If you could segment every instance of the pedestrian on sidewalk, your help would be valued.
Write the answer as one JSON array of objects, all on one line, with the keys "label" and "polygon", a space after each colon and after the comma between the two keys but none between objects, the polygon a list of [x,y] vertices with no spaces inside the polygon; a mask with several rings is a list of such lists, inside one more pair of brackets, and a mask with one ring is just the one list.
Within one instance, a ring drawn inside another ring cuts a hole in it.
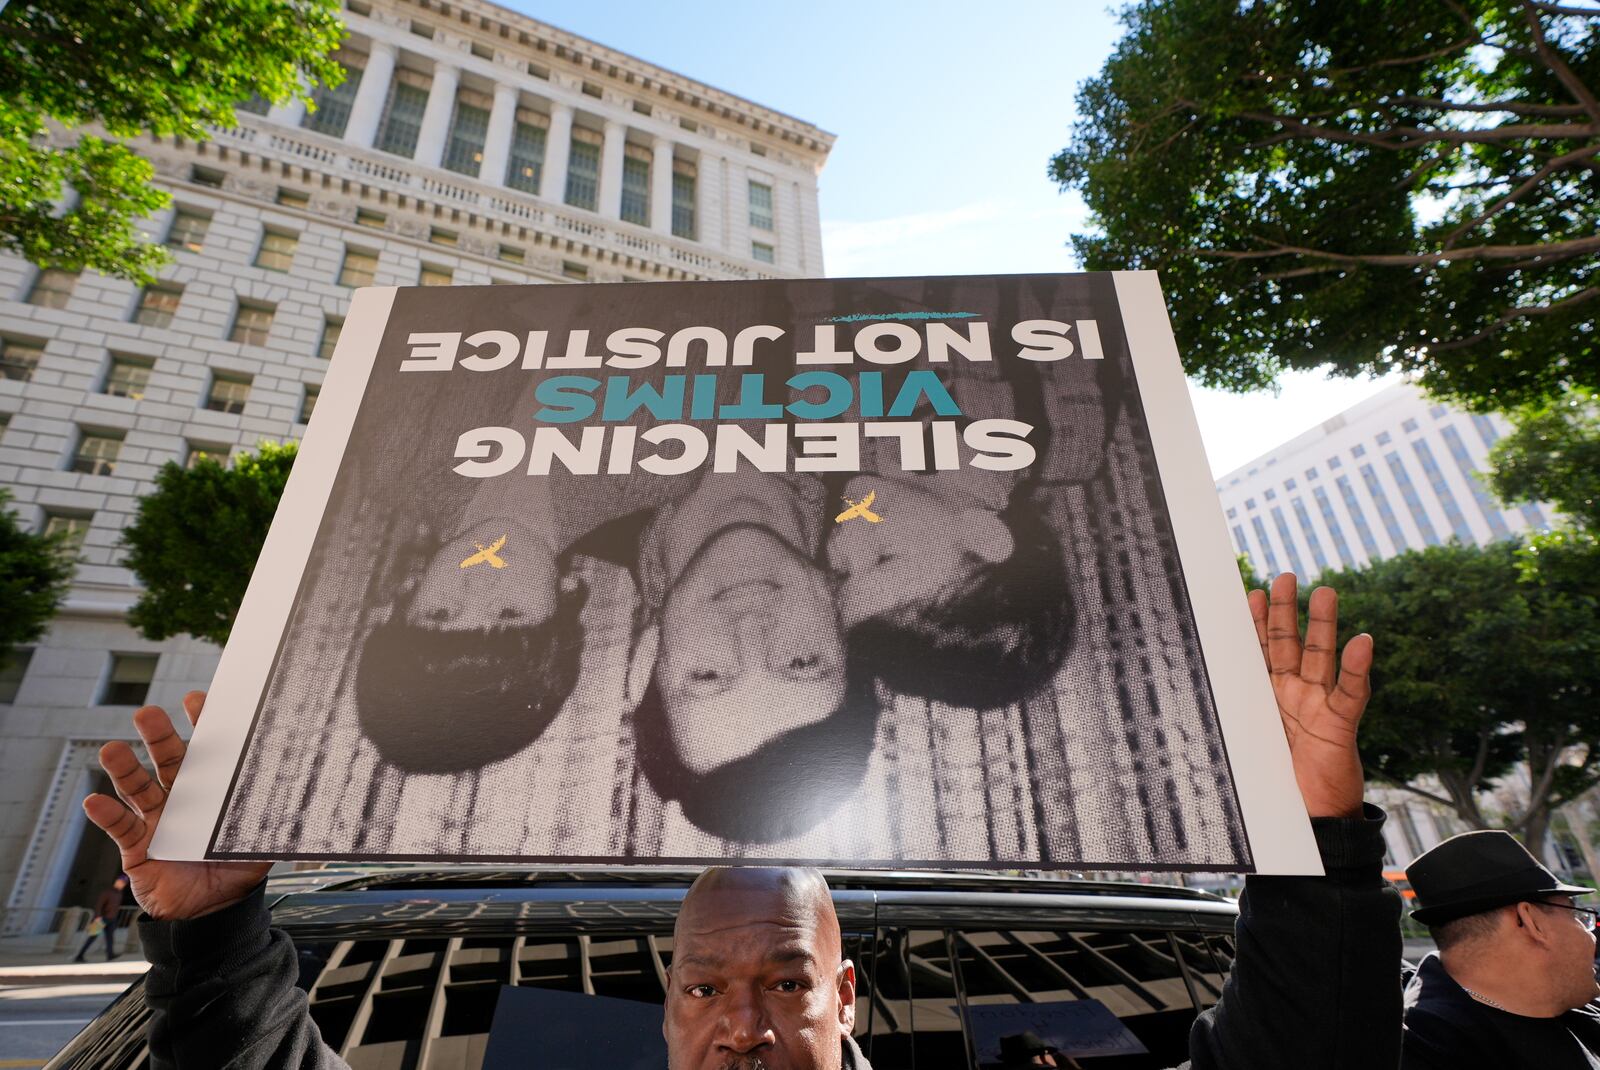
[{"label": "pedestrian on sidewalk", "polygon": [[95,914],[89,925],[87,939],[73,961],[79,963],[85,962],[87,953],[93,945],[97,936],[104,935],[107,962],[120,957],[115,948],[114,937],[123,903],[124,893],[128,886],[128,878],[124,875],[119,875],[111,886],[103,891],[96,901]]}]

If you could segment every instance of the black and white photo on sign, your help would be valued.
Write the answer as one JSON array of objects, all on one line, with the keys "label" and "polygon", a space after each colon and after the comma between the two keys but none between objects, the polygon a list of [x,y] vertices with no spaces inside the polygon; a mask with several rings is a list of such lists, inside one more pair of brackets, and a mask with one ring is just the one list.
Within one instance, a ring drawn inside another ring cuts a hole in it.
[{"label": "black and white photo on sign", "polygon": [[347,443],[337,456],[301,459],[335,466],[299,580],[206,845],[214,856],[603,861],[766,859],[1081,868],[1250,869],[1257,864],[1227,737],[1113,275],[411,290],[367,330],[371,370],[354,385]]}]

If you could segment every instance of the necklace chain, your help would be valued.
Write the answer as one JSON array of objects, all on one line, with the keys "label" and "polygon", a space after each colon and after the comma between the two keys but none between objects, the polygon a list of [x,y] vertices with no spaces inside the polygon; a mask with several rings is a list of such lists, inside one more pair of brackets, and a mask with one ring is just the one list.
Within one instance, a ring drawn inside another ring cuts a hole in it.
[{"label": "necklace chain", "polygon": [[1505,1011],[1506,1009],[1499,1003],[1469,988],[1462,986],[1464,991],[1474,999],[1489,1006]]}]

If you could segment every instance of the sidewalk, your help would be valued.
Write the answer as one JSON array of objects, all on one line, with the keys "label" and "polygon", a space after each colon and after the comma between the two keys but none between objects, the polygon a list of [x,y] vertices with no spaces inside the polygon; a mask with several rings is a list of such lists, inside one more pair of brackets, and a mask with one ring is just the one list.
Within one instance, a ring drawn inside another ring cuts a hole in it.
[{"label": "sidewalk", "polygon": [[[112,961],[105,961],[103,944],[97,941],[85,963],[72,962],[73,951],[55,948],[55,937],[47,934],[42,936],[0,939],[0,987],[96,983],[130,983],[147,970],[149,965],[137,944]],[[118,947],[127,948],[119,932]]]}]

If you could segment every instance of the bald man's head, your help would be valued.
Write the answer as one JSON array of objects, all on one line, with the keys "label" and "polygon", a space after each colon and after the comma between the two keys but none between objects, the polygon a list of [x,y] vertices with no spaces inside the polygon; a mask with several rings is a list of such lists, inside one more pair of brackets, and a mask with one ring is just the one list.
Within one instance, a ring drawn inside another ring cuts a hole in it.
[{"label": "bald man's head", "polygon": [[676,924],[664,1027],[671,1070],[838,1070],[842,1043],[854,1024],[854,966],[843,959],[840,928],[826,882],[818,870],[786,867],[718,868],[702,872],[685,898]]}]

